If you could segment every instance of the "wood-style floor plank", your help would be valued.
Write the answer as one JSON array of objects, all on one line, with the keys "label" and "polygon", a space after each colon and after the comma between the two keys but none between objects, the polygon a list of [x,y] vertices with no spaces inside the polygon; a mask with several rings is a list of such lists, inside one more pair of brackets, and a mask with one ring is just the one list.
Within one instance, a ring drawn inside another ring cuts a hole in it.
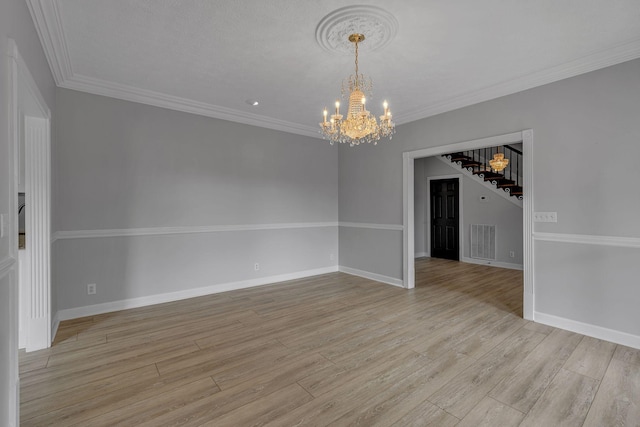
[{"label": "wood-style floor plank", "polygon": [[524,414],[487,396],[480,401],[456,427],[515,427],[519,426],[526,414]]},{"label": "wood-style floor plank", "polygon": [[636,427],[640,426],[640,366],[613,358],[607,370],[594,400],[589,410],[584,426],[594,427],[607,426],[631,426]]},{"label": "wood-style floor plank", "polygon": [[473,363],[473,359],[458,353],[452,352],[442,356],[434,361],[404,377],[399,379],[389,387],[382,390],[368,400],[361,399],[362,403],[353,408],[336,420],[332,421],[331,425],[342,426],[370,426],[374,425],[387,426],[392,424],[425,401],[425,397],[437,390],[457,374]]},{"label": "wood-style floor plank", "polygon": [[341,272],[62,322],[51,349],[21,354],[21,423],[25,426],[172,426],[326,425],[347,426],[433,426],[590,425],[638,425],[640,392],[640,351],[522,320],[522,272],[437,259],[421,259],[416,262],[416,289],[405,290]]},{"label": "wood-style floor plank", "polygon": [[290,413],[290,411],[313,399],[304,389],[297,384],[292,384],[284,388],[226,414],[204,425],[220,427],[235,427],[241,425],[265,425],[270,421],[275,419],[284,414]]},{"label": "wood-style floor plank", "polygon": [[541,343],[546,336],[522,328],[505,340],[502,344],[480,359],[431,396],[429,400],[458,418],[462,419],[505,377],[534,349]]},{"label": "wood-style floor plank", "polygon": [[535,349],[531,351],[509,375],[505,376],[502,380],[489,395],[500,402],[507,404],[523,413],[528,412],[551,382],[557,373],[575,349],[583,337],[574,333],[557,329],[549,334]]},{"label": "wood-style floor plank", "polygon": [[533,427],[542,425],[570,427],[582,425],[593,400],[599,384],[598,380],[563,369],[561,369],[557,374],[549,386],[543,393],[529,412],[521,425],[523,427]]},{"label": "wood-style floor plank", "polygon": [[400,419],[391,426],[393,427],[452,427],[457,426],[460,420],[426,400],[408,412]]},{"label": "wood-style floor plank", "polygon": [[616,344],[590,337],[585,336],[571,356],[564,365],[564,368],[579,374],[588,376],[597,380],[601,380],[605,373],[611,359],[616,349]]}]

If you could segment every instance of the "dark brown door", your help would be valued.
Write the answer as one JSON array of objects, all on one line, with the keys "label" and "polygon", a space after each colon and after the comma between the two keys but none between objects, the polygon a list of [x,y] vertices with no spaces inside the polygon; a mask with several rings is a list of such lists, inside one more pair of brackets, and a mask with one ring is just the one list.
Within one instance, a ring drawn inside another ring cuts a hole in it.
[{"label": "dark brown door", "polygon": [[459,187],[458,178],[452,179],[430,180],[431,230],[431,257],[443,258],[455,260],[459,260]]}]

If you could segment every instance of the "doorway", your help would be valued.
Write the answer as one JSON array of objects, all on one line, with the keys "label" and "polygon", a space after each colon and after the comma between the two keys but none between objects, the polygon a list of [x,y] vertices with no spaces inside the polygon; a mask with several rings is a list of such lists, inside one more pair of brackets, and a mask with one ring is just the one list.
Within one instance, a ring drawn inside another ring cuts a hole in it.
[{"label": "doorway", "polygon": [[449,179],[440,179],[430,180],[429,191],[430,211],[429,215],[430,221],[430,251],[431,257],[453,260],[460,260],[459,236],[460,232],[459,181],[456,177]]},{"label": "doorway", "polygon": [[447,153],[471,150],[487,147],[519,143],[523,143],[523,189],[524,193],[523,204],[522,226],[524,286],[523,297],[523,317],[528,320],[533,320],[534,306],[533,257],[533,161],[533,131],[529,129],[518,132],[416,150],[403,153],[403,286],[408,289],[413,289],[415,285],[415,257],[414,172],[415,159],[442,155]]}]

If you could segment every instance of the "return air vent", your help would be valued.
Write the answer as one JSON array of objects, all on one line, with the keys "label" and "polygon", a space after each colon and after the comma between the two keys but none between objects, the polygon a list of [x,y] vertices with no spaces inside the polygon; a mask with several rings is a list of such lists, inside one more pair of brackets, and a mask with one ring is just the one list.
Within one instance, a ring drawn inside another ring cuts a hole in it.
[{"label": "return air vent", "polygon": [[495,237],[496,229],[496,225],[471,224],[471,258],[487,260],[496,260],[496,241]]}]

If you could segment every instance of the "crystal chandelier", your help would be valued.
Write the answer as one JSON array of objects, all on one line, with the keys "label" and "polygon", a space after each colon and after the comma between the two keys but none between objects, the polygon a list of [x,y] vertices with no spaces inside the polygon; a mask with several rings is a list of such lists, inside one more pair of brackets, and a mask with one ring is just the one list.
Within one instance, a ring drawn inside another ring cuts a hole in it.
[{"label": "crystal chandelier", "polygon": [[340,113],[340,100],[335,101],[335,113],[328,119],[328,111],[325,107],[323,114],[323,121],[320,125],[323,138],[329,140],[332,146],[335,142],[348,143],[352,146],[372,142],[376,145],[378,140],[385,136],[391,138],[395,131],[394,125],[387,101],[383,103],[384,111],[379,124],[376,119],[366,108],[366,94],[371,95],[372,84],[370,79],[366,80],[364,74],[359,74],[358,65],[358,43],[364,40],[365,36],[361,34],[351,34],[348,39],[355,45],[355,74],[350,76],[342,85],[342,97],[344,98],[348,91],[348,107],[346,119]]},{"label": "crystal chandelier", "polygon": [[491,167],[495,172],[499,172],[505,169],[509,163],[509,160],[505,158],[503,153],[496,153],[493,155],[493,159],[489,161],[489,163]]}]

